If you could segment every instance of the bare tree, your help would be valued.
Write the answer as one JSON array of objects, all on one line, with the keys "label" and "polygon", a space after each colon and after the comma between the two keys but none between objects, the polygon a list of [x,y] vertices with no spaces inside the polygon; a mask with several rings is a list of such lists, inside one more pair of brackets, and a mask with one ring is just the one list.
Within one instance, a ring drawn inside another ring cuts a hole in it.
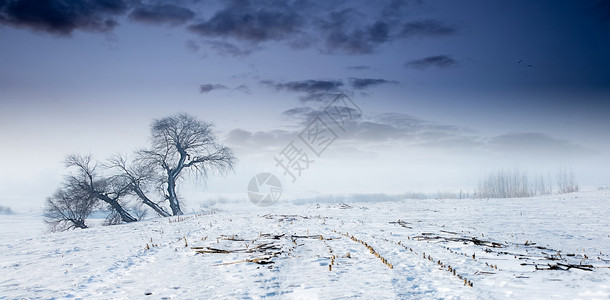
[{"label": "bare tree", "polygon": [[578,185],[575,179],[574,171],[572,169],[562,168],[564,167],[558,169],[556,177],[558,189],[559,193],[568,193],[577,192],[579,189]]},{"label": "bare tree", "polygon": [[171,216],[168,212],[156,202],[152,201],[146,194],[149,192],[148,187],[154,184],[156,180],[154,169],[150,165],[142,163],[136,163],[131,166],[128,166],[126,159],[120,155],[116,155],[109,160],[108,167],[118,170],[119,174],[115,176],[124,178],[129,184],[130,190],[140,199],[142,203],[153,209],[156,213],[163,217]]},{"label": "bare tree", "polygon": [[66,182],[63,187],[59,188],[51,197],[47,198],[44,213],[45,222],[49,225],[51,231],[62,231],[77,228],[83,229],[88,227],[85,223],[86,219],[97,206],[99,200],[76,186],[72,186]]},{"label": "bare tree", "polygon": [[73,187],[77,187],[91,196],[108,204],[120,217],[123,222],[133,222],[138,220],[125,210],[119,200],[129,193],[129,184],[121,177],[114,177],[106,178],[98,175],[97,170],[97,164],[92,161],[92,155],[83,156],[79,155],[69,155],[66,160],[66,167],[71,167],[76,169],[76,174],[72,174],[67,177],[67,184]]},{"label": "bare tree", "polygon": [[154,121],[151,127],[152,141],[152,149],[139,151],[139,162],[152,167],[160,172],[164,178],[163,183],[165,188],[164,195],[169,203],[173,215],[181,215],[180,202],[176,193],[176,185],[185,173],[195,174],[205,179],[210,171],[215,171],[222,174],[232,169],[235,159],[231,149],[218,143],[212,131],[212,124],[200,121],[188,114],[180,114],[168,117]]}]

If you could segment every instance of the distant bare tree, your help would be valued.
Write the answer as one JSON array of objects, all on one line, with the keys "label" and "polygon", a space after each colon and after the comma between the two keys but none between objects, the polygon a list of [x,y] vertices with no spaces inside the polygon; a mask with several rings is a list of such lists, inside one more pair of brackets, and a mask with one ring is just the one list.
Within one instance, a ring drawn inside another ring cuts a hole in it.
[{"label": "distant bare tree", "polygon": [[173,215],[181,215],[180,202],[176,193],[176,184],[183,176],[185,172],[197,175],[205,179],[210,171],[215,171],[222,174],[232,169],[235,159],[231,149],[218,143],[212,131],[212,124],[200,121],[188,114],[180,114],[168,117],[154,121],[151,127],[152,141],[151,149],[139,151],[139,162],[158,170],[163,179],[165,197],[169,203]]},{"label": "distant bare tree", "polygon": [[558,191],[561,193],[569,193],[576,192],[580,189],[576,182],[574,173],[572,169],[560,168],[557,172],[557,181]]},{"label": "distant bare tree", "polygon": [[497,172],[488,174],[486,178],[479,183],[479,187],[477,193],[479,197],[488,198],[502,198],[525,197],[529,197],[535,193],[531,190],[527,173],[521,172],[516,168],[512,170],[498,170]]},{"label": "distant bare tree", "polygon": [[171,216],[168,212],[156,202],[152,201],[147,195],[149,186],[154,185],[158,181],[155,175],[155,170],[151,165],[137,162],[128,167],[126,159],[120,155],[116,155],[109,160],[108,167],[118,170],[119,174],[117,176],[125,179],[129,184],[129,189],[140,199],[142,203],[153,209],[156,213],[163,217]]},{"label": "distant bare tree", "polygon": [[86,219],[98,205],[98,199],[76,186],[64,183],[64,186],[60,188],[54,193],[52,197],[47,198],[44,213],[44,220],[49,226],[51,231],[62,231],[77,228],[83,229],[88,227],[85,223]]},{"label": "distant bare tree", "polygon": [[138,221],[130,213],[125,210],[119,200],[130,192],[129,184],[123,177],[112,177],[108,178],[97,175],[97,164],[94,163],[91,155],[84,156],[78,155],[69,155],[66,160],[66,167],[75,169],[76,173],[68,176],[65,183],[69,186],[77,188],[91,196],[108,204],[120,217],[123,222],[131,222]]}]

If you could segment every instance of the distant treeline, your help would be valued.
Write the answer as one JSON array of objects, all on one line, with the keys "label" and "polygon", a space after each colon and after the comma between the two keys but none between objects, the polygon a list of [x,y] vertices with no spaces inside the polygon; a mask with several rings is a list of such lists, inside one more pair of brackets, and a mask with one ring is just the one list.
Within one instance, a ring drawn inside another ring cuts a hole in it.
[{"label": "distant treeline", "polygon": [[425,193],[421,192],[408,192],[403,194],[403,199],[457,199],[480,198],[510,198],[529,197],[538,195],[561,194],[576,192],[579,190],[579,186],[575,179],[575,175],[572,169],[566,168],[560,168],[554,173],[538,174],[531,176],[528,172],[522,171],[515,167],[511,169],[502,169],[489,173],[479,181],[477,188],[473,190],[443,191]]},{"label": "distant treeline", "polygon": [[526,197],[557,193],[566,193],[577,192],[579,189],[573,170],[565,168],[558,169],[556,173],[539,174],[536,176],[530,176],[526,171],[521,171],[517,168],[511,169],[503,169],[489,174],[479,182],[476,197],[481,198],[507,198]]}]

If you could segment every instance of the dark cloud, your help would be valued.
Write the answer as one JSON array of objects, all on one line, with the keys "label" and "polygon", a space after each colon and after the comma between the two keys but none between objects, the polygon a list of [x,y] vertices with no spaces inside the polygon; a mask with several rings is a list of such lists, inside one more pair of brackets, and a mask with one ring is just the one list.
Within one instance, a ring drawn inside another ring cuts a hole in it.
[{"label": "dark cloud", "polygon": [[388,41],[389,37],[389,25],[386,23],[382,21],[377,21],[369,27],[367,28],[367,32],[370,39],[372,43],[383,43]]},{"label": "dark cloud", "polygon": [[256,43],[271,40],[283,40],[298,32],[301,25],[301,17],[295,13],[289,11],[285,11],[262,9],[255,9],[248,6],[244,7],[231,7],[218,12],[208,20],[189,26],[190,30],[202,36],[209,37],[230,37],[239,40],[244,40]]},{"label": "dark cloud", "polygon": [[208,93],[214,90],[218,90],[229,89],[227,86],[220,84],[203,84],[201,85],[200,86],[200,93]]},{"label": "dark cloud", "polygon": [[[316,46],[325,53],[330,54],[340,53],[357,55],[374,53],[380,46],[399,38],[404,38],[419,35],[436,36],[451,34],[456,30],[435,20],[425,20],[403,24],[401,12],[409,1],[392,0],[378,6],[382,10],[381,15],[374,16],[368,11],[362,11],[361,6],[350,2],[317,3],[298,1],[277,1],[267,2],[245,1],[233,1],[205,20],[189,26],[189,30],[207,39],[212,39],[216,42],[230,40],[232,44],[258,44],[269,41],[280,41],[294,49],[301,49]],[[241,52],[230,51],[229,54]],[[216,47],[221,51],[226,49]]]},{"label": "dark cloud", "polygon": [[251,93],[249,87],[243,84],[233,88],[226,86],[222,84],[203,84],[201,85],[200,86],[200,93],[208,93],[217,90],[225,90],[238,91],[243,93],[250,94]]},{"label": "dark cloud", "polygon": [[[418,35],[435,36],[453,34],[454,29],[435,20],[425,20],[404,24],[405,8],[412,1],[388,0],[368,6],[356,2],[264,1],[240,0],[218,2],[220,8],[202,13],[194,8],[199,1],[182,1],[177,4],[165,1],[113,0],[0,0],[0,24],[29,28],[61,35],[69,35],[75,30],[96,31],[103,32],[111,30],[119,24],[115,20],[127,13],[130,20],[157,25],[178,25],[198,20],[188,25],[187,29],[202,39],[197,42],[223,55],[236,56],[245,56],[262,49],[262,44],[271,41],[279,42],[293,49],[302,49],[314,47],[327,54],[346,54],[357,55],[374,53],[382,46],[396,40]],[[195,53],[198,45],[189,43],[189,49]],[[215,5],[207,5],[208,10]]]},{"label": "dark cloud", "polygon": [[0,2],[0,23],[18,27],[25,27],[41,31],[62,35],[69,35],[75,30],[96,31],[103,32],[111,30],[118,24],[113,17],[121,15],[126,11],[128,7],[126,3],[121,0],[76,0],[72,1],[50,0],[14,0]]},{"label": "dark cloud", "polygon": [[316,40],[309,31],[307,11],[318,9],[319,4],[313,5],[309,2],[299,1],[256,1],[239,0],[222,2],[224,6],[209,17],[188,27],[190,31],[205,39],[204,43],[208,43],[213,46],[212,48],[222,55],[240,56],[247,55],[257,50],[261,49],[260,44],[271,41],[281,42],[293,49],[303,49],[311,47]]},{"label": "dark cloud", "polygon": [[366,54],[375,52],[380,46],[398,39],[410,38],[417,36],[442,36],[454,34],[456,29],[437,20],[431,19],[403,23],[404,15],[403,9],[410,1],[388,1],[383,7],[379,18],[371,18],[370,12],[363,12],[353,7],[343,8],[329,12],[326,18],[320,19],[316,22],[325,42],[323,50],[327,53]]},{"label": "dark cloud", "polygon": [[343,86],[342,82],[338,80],[306,80],[302,81],[295,81],[284,83],[276,83],[275,86],[276,89],[283,89],[291,91],[311,93],[316,92],[323,91],[327,92],[334,91]]},{"label": "dark cloud", "polygon": [[404,64],[407,67],[411,67],[421,69],[425,69],[431,67],[445,68],[454,66],[458,63],[451,56],[445,55],[439,55],[435,56],[431,56],[420,59],[412,60]]},{"label": "dark cloud", "polygon": [[292,92],[305,93],[305,95],[301,96],[300,100],[304,102],[314,101],[321,102],[329,99],[329,93],[336,92],[345,84],[339,80],[309,80],[285,82],[286,83],[277,82],[270,80],[264,80],[259,82],[277,90],[283,90]]},{"label": "dark cloud", "polygon": [[340,52],[350,54],[367,54],[371,53],[379,46],[389,41],[391,28],[389,24],[381,20],[376,21],[367,25],[362,26],[363,15],[355,9],[350,8],[341,10],[330,12],[327,18],[318,20],[318,26],[325,38],[325,51],[328,53]]},{"label": "dark cloud", "polygon": [[182,24],[194,18],[195,14],[192,10],[172,4],[160,4],[158,5],[142,5],[136,8],[130,13],[129,17],[133,20],[141,22],[156,24],[170,24],[175,25]]},{"label": "dark cloud", "polygon": [[315,111],[313,108],[309,107],[299,107],[291,109],[282,112],[283,115],[290,116],[297,116],[308,115]]},{"label": "dark cloud", "polygon": [[429,20],[424,20],[405,23],[402,28],[401,35],[403,37],[428,36],[442,36],[454,34],[456,31],[456,29],[440,22],[439,20],[427,19]]},{"label": "dark cloud", "polygon": [[[285,82],[276,82],[272,80],[264,80],[259,82],[278,91],[282,90],[304,94],[298,97],[301,102],[317,102],[328,103],[336,97],[338,93],[343,92],[341,89],[345,86],[344,81],[340,80],[309,80]],[[349,78],[348,81],[349,87],[355,90],[364,90],[378,85],[389,84],[397,84],[398,82],[384,79],[366,78]]]},{"label": "dark cloud", "polygon": [[355,89],[366,89],[370,87],[385,84],[395,84],[399,82],[382,79],[362,78],[350,78],[349,81],[350,81],[350,85]]},{"label": "dark cloud", "polygon": [[264,80],[259,82],[273,88],[278,91],[283,90],[292,92],[303,93],[299,98],[300,101],[305,102],[326,102],[331,100],[334,93],[337,93],[344,84],[341,80],[309,80],[285,82],[277,82],[270,80]]}]

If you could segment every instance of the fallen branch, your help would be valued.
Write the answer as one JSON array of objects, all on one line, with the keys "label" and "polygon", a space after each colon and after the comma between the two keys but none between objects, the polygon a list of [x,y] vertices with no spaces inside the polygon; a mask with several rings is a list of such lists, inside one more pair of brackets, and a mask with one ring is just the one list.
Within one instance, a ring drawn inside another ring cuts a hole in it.
[{"label": "fallen branch", "polygon": [[406,222],[399,219],[398,221],[393,221],[388,223],[393,224],[397,224],[403,227],[408,229],[412,229],[413,228],[407,225],[410,224]]},{"label": "fallen branch", "polygon": [[266,264],[270,264],[275,263],[270,259],[273,257],[262,257],[260,258],[248,259],[240,261],[231,262],[216,264],[212,266],[214,266],[229,265],[241,263],[249,263]]}]

